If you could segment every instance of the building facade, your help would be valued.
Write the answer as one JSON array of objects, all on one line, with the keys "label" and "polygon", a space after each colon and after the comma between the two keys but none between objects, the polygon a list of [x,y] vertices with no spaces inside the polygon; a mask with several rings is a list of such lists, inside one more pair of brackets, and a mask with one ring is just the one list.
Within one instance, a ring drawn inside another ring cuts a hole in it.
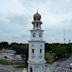
[{"label": "building facade", "polygon": [[44,57],[45,49],[45,41],[43,41],[43,31],[41,27],[42,23],[41,20],[41,16],[38,12],[38,10],[36,14],[34,14],[33,19],[33,23],[32,21],[33,27],[33,29],[29,31],[31,31],[31,40],[29,42],[29,51],[28,64],[28,72],[45,72],[45,62],[46,62]]}]

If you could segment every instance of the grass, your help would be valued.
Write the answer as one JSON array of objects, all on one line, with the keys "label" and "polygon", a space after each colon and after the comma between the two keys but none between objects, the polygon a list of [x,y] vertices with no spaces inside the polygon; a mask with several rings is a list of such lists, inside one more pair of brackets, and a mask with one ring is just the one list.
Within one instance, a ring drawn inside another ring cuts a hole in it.
[{"label": "grass", "polygon": [[3,65],[13,65],[15,69],[16,68],[26,68],[27,66],[27,65],[23,63],[19,63],[15,61],[9,61],[2,59],[0,59],[0,64]]},{"label": "grass", "polygon": [[24,64],[20,64],[20,65],[13,66],[16,68],[24,68],[28,67]]},{"label": "grass", "polygon": [[2,59],[0,59],[0,64],[3,65],[13,65],[15,69],[16,68],[26,68],[27,67],[26,64],[17,62],[18,61],[10,61]]},{"label": "grass", "polygon": [[17,62],[4,60],[5,59],[0,59],[0,64],[3,65],[14,65],[19,64]]}]

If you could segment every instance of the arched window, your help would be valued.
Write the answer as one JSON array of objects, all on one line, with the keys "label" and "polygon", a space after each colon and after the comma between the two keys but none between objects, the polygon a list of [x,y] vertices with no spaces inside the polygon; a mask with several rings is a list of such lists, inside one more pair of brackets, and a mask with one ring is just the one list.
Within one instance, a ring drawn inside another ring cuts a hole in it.
[{"label": "arched window", "polygon": [[42,53],[42,49],[40,49],[40,53]]},{"label": "arched window", "polygon": [[34,49],[32,49],[32,53],[34,53]]},{"label": "arched window", "polygon": [[38,27],[38,23],[37,22],[36,27]]}]

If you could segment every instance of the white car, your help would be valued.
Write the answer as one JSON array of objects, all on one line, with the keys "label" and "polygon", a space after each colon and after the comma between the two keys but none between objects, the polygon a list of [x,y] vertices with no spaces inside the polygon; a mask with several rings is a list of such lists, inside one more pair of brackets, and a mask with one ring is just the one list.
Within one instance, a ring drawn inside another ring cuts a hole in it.
[{"label": "white car", "polygon": [[72,69],[72,63],[70,63],[70,69]]},{"label": "white car", "polygon": [[25,67],[23,70],[23,72],[28,72]]}]

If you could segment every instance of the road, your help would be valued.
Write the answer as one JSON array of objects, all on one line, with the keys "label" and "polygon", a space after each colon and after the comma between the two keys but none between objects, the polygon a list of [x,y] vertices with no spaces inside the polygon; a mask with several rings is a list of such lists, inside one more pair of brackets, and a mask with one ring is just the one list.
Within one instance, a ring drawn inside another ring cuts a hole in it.
[{"label": "road", "polygon": [[10,72],[10,71],[2,69],[0,69],[0,72]]},{"label": "road", "polygon": [[65,68],[61,67],[57,67],[55,71],[56,72],[72,72],[72,70],[70,69]]},{"label": "road", "polygon": [[0,65],[0,72],[23,72],[23,68],[14,68],[13,64],[12,66],[8,65],[10,66],[3,65]]},{"label": "road", "polygon": [[72,72],[72,69],[70,69],[70,65],[72,62],[72,55],[71,57],[63,61],[56,61],[53,65],[54,68],[55,66],[55,72]]}]

